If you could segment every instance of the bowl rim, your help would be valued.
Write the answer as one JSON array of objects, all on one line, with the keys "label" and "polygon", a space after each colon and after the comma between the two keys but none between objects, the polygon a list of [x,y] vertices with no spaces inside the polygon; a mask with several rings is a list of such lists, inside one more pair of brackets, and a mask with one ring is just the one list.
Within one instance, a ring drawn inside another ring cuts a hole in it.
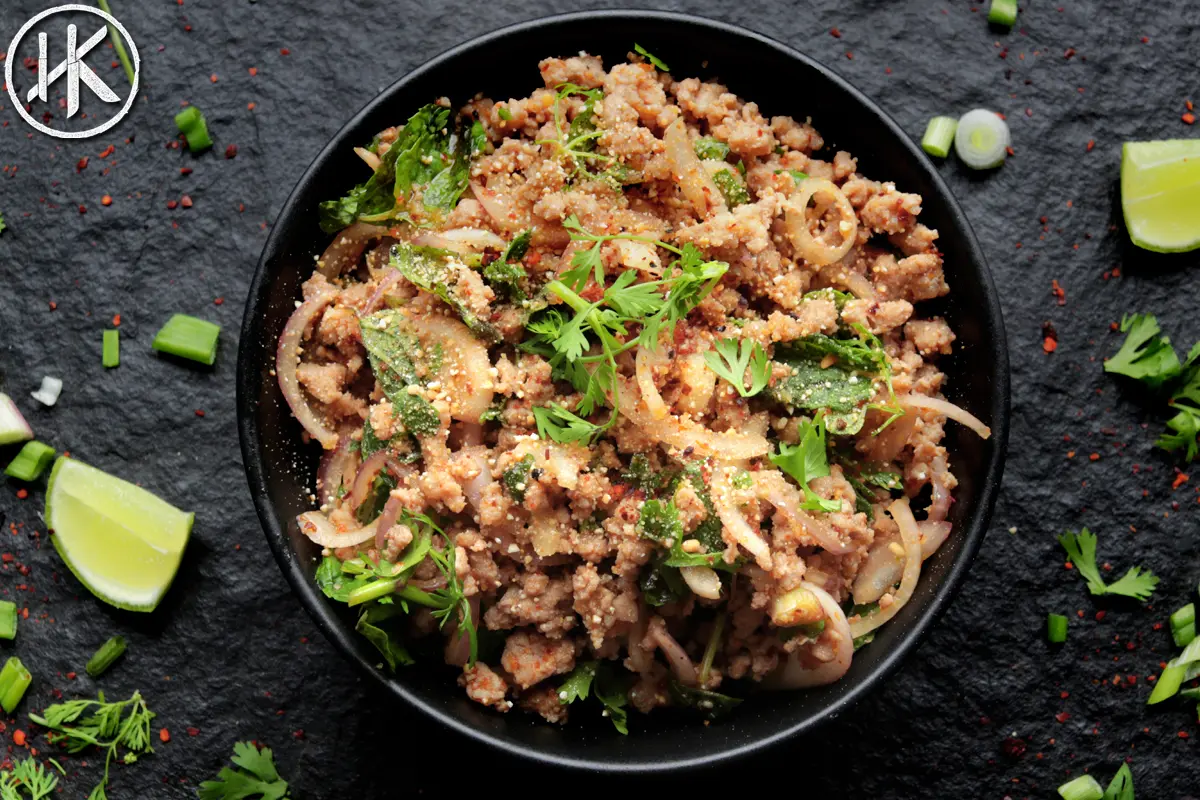
[{"label": "bowl rim", "polygon": [[[957,594],[986,535],[1002,478],[1010,424],[1010,375],[1007,343],[1000,302],[986,259],[964,211],[928,158],[890,115],[834,70],[792,47],[748,28],[687,13],[642,9],[609,9],[562,13],[519,22],[481,34],[440,53],[397,79],[363,106],[333,136],[303,172],[278,213],[250,283],[240,334],[236,384],[239,439],[249,488],[265,536],[282,573],[319,629],[374,685],[400,697],[418,711],[476,742],[543,765],[627,775],[657,773],[721,764],[771,747],[792,737],[809,732],[842,713],[884,681],[915,648]],[[351,637],[356,634],[342,623],[303,571],[269,497],[259,434],[253,411],[259,375],[254,365],[257,331],[269,263],[285,244],[280,221],[298,213],[304,188],[321,164],[342,146],[342,139],[399,91],[428,72],[497,39],[549,25],[600,20],[680,22],[748,39],[818,72],[875,117],[905,149],[945,203],[947,220],[961,231],[970,261],[977,265],[986,301],[981,310],[990,336],[993,388],[991,407],[993,449],[980,484],[979,501],[968,522],[962,550],[946,570],[942,583],[907,632],[860,683],[849,688],[822,711],[747,742],[704,755],[668,757],[652,763],[604,761],[549,753],[473,728],[430,704],[400,681],[391,679],[356,652]]]}]

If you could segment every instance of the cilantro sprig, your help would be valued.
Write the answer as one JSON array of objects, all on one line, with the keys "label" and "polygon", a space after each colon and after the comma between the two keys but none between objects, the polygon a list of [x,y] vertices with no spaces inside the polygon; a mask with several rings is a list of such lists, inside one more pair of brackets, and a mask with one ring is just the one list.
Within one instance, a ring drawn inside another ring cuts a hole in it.
[{"label": "cilantro sprig", "polygon": [[[709,369],[732,385],[743,398],[759,394],[767,385],[771,375],[771,364],[765,351],[759,343],[746,339],[741,340],[730,338],[713,342],[715,350],[704,353],[704,360]],[[744,386],[745,375],[748,368],[751,374],[751,384],[749,388]]]},{"label": "cilantro sprig", "polygon": [[1081,576],[1085,578],[1090,593],[1094,595],[1121,595],[1144,601],[1150,598],[1160,579],[1150,571],[1137,566],[1132,567],[1118,580],[1110,585],[1105,583],[1096,564],[1096,552],[1097,536],[1084,527],[1079,533],[1068,531],[1057,538]]},{"label": "cilantro sprig", "polygon": [[279,776],[271,748],[259,748],[252,742],[236,742],[231,760],[237,769],[222,767],[216,779],[202,782],[198,788],[199,800],[284,800],[288,795],[288,783]]},{"label": "cilantro sprig", "polygon": [[97,700],[75,700],[49,706],[42,715],[29,714],[30,720],[50,730],[47,739],[52,743],[63,743],[68,753],[78,753],[94,745],[105,753],[104,777],[88,796],[88,800],[107,800],[106,789],[109,779],[110,765],[121,749],[126,750],[119,760],[126,764],[135,763],[140,755],[154,752],[150,742],[150,723],[156,715],[150,711],[140,693],[136,692],[127,700],[107,703],[101,691]]},{"label": "cilantro sprig", "polygon": [[[536,140],[536,144],[552,146],[559,158],[571,163],[570,180],[597,180],[618,189],[634,175],[614,156],[596,152],[598,140],[604,133],[594,122],[595,104],[603,98],[603,91],[568,82],[557,85],[553,108],[553,116],[556,133],[556,138]],[[582,97],[585,103],[573,120],[567,123],[563,101],[572,96]]]},{"label": "cilantro sprig", "polygon": [[[13,762],[11,770],[0,771],[0,800],[39,800],[50,797],[57,785],[59,778],[43,765],[38,763],[32,756]],[[50,761],[58,766],[56,762]]]},{"label": "cilantro sprig", "polygon": [[832,512],[841,510],[841,502],[837,500],[824,500],[809,487],[809,481],[830,475],[827,450],[827,438],[824,417],[819,415],[815,421],[799,419],[799,443],[795,445],[779,442],[779,453],[769,455],[769,460],[791,477],[801,486],[805,499],[800,508],[807,510]]},{"label": "cilantro sprig", "polygon": [[623,679],[615,674],[606,664],[594,660],[579,663],[559,687],[558,695],[560,703],[565,705],[594,696],[603,706],[602,714],[610,719],[617,731],[624,735],[628,734],[626,705],[628,704],[628,693]]}]

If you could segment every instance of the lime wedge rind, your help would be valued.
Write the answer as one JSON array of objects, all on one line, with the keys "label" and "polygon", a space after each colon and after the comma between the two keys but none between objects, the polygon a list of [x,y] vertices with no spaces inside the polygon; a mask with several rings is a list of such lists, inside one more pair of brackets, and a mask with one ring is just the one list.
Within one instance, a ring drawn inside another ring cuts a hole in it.
[{"label": "lime wedge rind", "polygon": [[62,457],[55,463],[47,485],[45,518],[56,550],[74,576],[99,599],[121,609],[145,612],[154,610],[171,585],[181,563],[194,520],[194,514],[177,509],[146,490],[70,458]]},{"label": "lime wedge rind", "polygon": [[1121,179],[1122,210],[1131,241],[1137,246],[1154,252],[1169,253],[1185,252],[1200,248],[1200,139],[1125,143],[1122,152]]}]

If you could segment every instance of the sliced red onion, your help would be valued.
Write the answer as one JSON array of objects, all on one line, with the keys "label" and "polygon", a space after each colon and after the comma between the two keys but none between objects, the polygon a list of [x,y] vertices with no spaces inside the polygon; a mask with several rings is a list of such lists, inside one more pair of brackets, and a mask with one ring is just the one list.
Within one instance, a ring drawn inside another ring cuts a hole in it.
[{"label": "sliced red onion", "polygon": [[334,524],[326,517],[318,512],[310,511],[297,516],[297,523],[301,532],[316,544],[331,549],[353,546],[372,540],[375,536],[377,520],[364,527],[340,533]]},{"label": "sliced red onion", "polygon": [[386,466],[391,454],[385,449],[376,452],[367,458],[359,468],[349,494],[348,499],[351,510],[357,510],[367,498],[377,476]]},{"label": "sliced red onion", "polygon": [[489,248],[500,251],[505,249],[506,241],[491,231],[477,228],[459,228],[440,232],[423,232],[414,238],[412,244],[438,248],[465,255],[481,252]]},{"label": "sliced red onion", "polygon": [[399,270],[391,269],[388,273],[379,283],[375,291],[368,300],[363,309],[363,314],[371,314],[382,306],[387,293],[393,289],[403,276]]},{"label": "sliced red onion", "polygon": [[388,234],[388,228],[357,221],[337,234],[317,262],[319,272],[327,278],[332,279],[340,275],[349,267],[357,263],[368,243],[372,240]]},{"label": "sliced red onion", "polygon": [[276,372],[280,389],[293,413],[304,429],[328,451],[337,447],[339,437],[314,410],[309,403],[299,382],[297,372],[300,356],[300,346],[303,333],[339,292],[334,286],[323,287],[319,293],[299,306],[289,319],[280,338],[277,351]]},{"label": "sliced red onion", "polygon": [[476,181],[471,181],[470,187],[474,195],[488,215],[504,230],[510,230],[514,227],[515,215],[509,205],[498,192],[490,189]]},{"label": "sliced red onion", "polygon": [[942,398],[931,397],[914,393],[897,397],[897,401],[901,404],[909,407],[930,410],[954,420],[972,429],[983,439],[988,439],[991,434],[990,428],[968,411]]},{"label": "sliced red onion", "polygon": [[800,585],[817,595],[826,614],[826,628],[820,640],[829,640],[834,649],[832,659],[812,668],[806,666],[801,659],[801,649],[794,651],[789,657],[764,683],[767,688],[778,689],[798,689],[830,684],[840,679],[849,669],[853,655],[853,639],[852,632],[844,613],[833,597],[820,587],[803,580]]},{"label": "sliced red onion", "polygon": [[31,396],[47,407],[53,407],[56,403],[61,393],[63,387],[63,383],[61,379],[50,376],[45,376],[42,380],[40,388],[36,391],[31,393]]},{"label": "sliced red onion", "polygon": [[931,471],[930,480],[932,489],[931,504],[927,513],[927,519],[936,522],[940,522],[946,519],[953,500],[948,484],[949,473],[945,459],[939,456],[934,458],[930,466]]},{"label": "sliced red onion", "polygon": [[952,523],[945,521],[938,521],[924,520],[917,523],[921,548],[922,560],[926,560],[934,554],[947,539],[952,529]]},{"label": "sliced red onion", "polygon": [[353,462],[356,457],[356,453],[350,449],[350,439],[348,435],[342,435],[335,449],[326,453],[322,457],[317,475],[319,495],[322,506],[332,506],[336,503],[338,489],[353,476]]},{"label": "sliced red onion", "polygon": [[29,440],[34,437],[34,433],[13,401],[7,395],[0,393],[0,445]]},{"label": "sliced red onion", "polygon": [[670,635],[662,618],[655,615],[650,621],[647,636],[665,656],[677,678],[686,685],[695,686],[698,682],[698,675],[695,666],[681,644]]},{"label": "sliced red onion", "polygon": [[385,547],[387,534],[395,523],[398,518],[403,505],[399,498],[390,496],[376,522],[375,544],[381,551]]}]

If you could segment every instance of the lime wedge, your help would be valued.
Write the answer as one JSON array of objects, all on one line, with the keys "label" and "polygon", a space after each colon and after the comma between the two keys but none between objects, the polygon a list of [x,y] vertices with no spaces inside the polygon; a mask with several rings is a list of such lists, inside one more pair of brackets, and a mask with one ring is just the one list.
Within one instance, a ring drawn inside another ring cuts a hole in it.
[{"label": "lime wedge", "polygon": [[55,547],[72,573],[97,597],[113,606],[134,611],[153,611],[167,590],[177,571],[192,528],[194,514],[181,511],[146,490],[76,460],[60,456],[50,474],[46,496],[45,519]]},{"label": "lime wedge", "polygon": [[1131,240],[1139,247],[1156,252],[1185,252],[1200,247],[1200,139],[1141,142],[1128,142],[1123,145],[1121,175],[1121,192],[1124,217]]}]

